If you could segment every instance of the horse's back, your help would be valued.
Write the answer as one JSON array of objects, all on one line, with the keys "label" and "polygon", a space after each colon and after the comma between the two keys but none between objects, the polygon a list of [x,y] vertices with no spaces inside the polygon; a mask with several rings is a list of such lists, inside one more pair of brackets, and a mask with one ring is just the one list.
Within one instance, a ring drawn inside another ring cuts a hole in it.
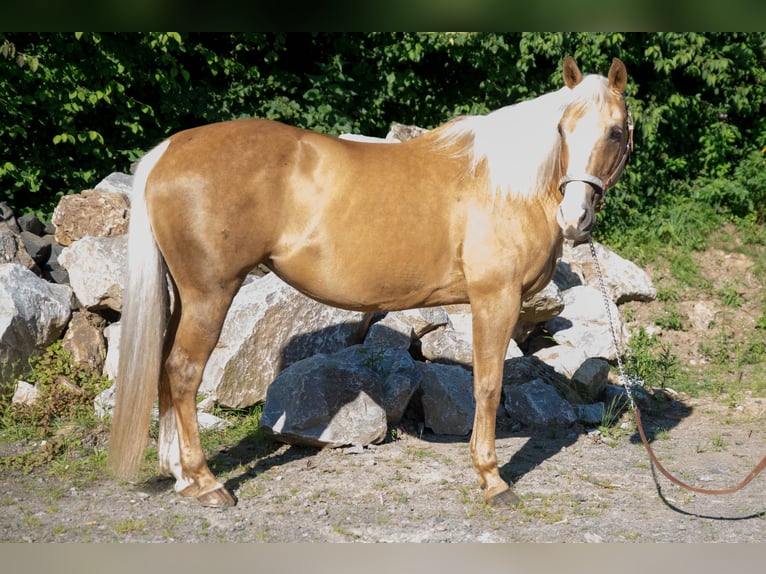
[{"label": "horse's back", "polygon": [[219,260],[193,272],[214,274],[241,273],[263,261],[294,286],[324,302],[351,308],[379,308],[415,306],[462,299],[464,286],[455,246],[461,242],[461,211],[455,210],[457,184],[463,170],[454,159],[431,148],[424,141],[385,145],[347,141],[266,120],[237,120],[185,130],[171,137],[169,147],[152,172],[147,189],[147,199],[160,246],[167,259],[188,259],[189,245],[197,245],[197,253],[217,253]]}]

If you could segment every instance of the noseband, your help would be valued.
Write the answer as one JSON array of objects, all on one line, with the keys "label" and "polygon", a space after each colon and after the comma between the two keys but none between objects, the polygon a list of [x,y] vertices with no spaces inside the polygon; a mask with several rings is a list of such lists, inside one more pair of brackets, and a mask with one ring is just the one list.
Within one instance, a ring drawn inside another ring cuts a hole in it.
[{"label": "noseband", "polygon": [[606,191],[613,186],[619,179],[624,169],[629,162],[633,149],[633,120],[631,111],[627,109],[627,116],[626,120],[628,131],[628,136],[626,145],[616,162],[610,173],[605,180],[587,173],[577,174],[568,173],[562,177],[559,183],[559,192],[564,195],[566,185],[571,182],[578,181],[586,183],[592,186],[596,192],[601,198],[596,207],[597,212],[604,208]]}]

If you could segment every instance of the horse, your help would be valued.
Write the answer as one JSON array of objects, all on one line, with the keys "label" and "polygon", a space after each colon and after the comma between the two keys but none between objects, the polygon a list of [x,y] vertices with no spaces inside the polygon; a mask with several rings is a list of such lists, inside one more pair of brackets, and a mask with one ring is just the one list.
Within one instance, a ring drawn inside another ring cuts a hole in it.
[{"label": "horse", "polygon": [[495,447],[496,412],[500,401],[504,354],[513,334],[523,300],[543,288],[551,278],[565,239],[581,240],[589,237],[604,192],[618,180],[630,151],[629,116],[624,97],[627,75],[625,65],[615,57],[607,76],[583,75],[572,57],[565,58],[562,68],[563,88],[483,115],[459,117],[409,141],[390,145],[349,141],[267,120],[243,119],[201,126],[176,133],[148,152],[136,165],[128,239],[128,278],[125,286],[116,395],[108,457],[110,470],[118,477],[133,479],[143,458],[155,397],[159,404],[158,471],[175,479],[175,491],[211,508],[235,505],[234,497],[209,469],[200,442],[195,400],[205,365],[218,339],[228,308],[249,271],[261,263],[297,290],[324,304],[371,313],[469,302],[472,308],[474,421],[469,451],[485,501],[497,505],[516,505],[520,500],[499,472]]}]

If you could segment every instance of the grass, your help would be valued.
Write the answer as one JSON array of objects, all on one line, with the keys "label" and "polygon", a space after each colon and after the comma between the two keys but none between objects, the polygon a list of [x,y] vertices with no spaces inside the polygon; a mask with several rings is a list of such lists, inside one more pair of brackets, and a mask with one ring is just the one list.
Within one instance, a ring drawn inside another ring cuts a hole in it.
[{"label": "grass", "polygon": [[105,452],[103,446],[107,432],[106,424],[96,417],[93,410],[93,401],[97,394],[108,387],[112,383],[104,377],[91,373],[75,364],[70,355],[57,341],[38,357],[32,359],[28,370],[20,378],[35,385],[41,395],[34,405],[15,405],[6,400],[0,405],[0,444],[19,446],[17,454],[0,458],[0,468],[13,469],[28,472],[40,467],[46,467],[49,474],[61,476],[77,476],[85,480],[92,480],[103,474],[105,467]]},{"label": "grass", "polygon": [[[755,295],[752,285],[747,289],[744,277],[735,276],[723,277],[714,261],[704,259],[720,252],[739,256],[744,255],[753,263],[748,269],[748,282],[754,278],[761,285],[766,284],[766,228],[760,219],[750,216],[740,219],[727,219],[701,206],[682,202],[677,205],[664,206],[662,214],[652,214],[626,232],[607,234],[604,242],[644,268],[651,268],[661,306],[650,322],[665,333],[684,332],[689,328],[682,304],[699,299],[716,312],[711,330],[699,337],[695,362],[681,361],[671,337],[654,336],[649,328],[638,328],[633,332],[626,351],[626,366],[629,373],[639,375],[651,387],[666,387],[695,396],[725,396],[746,391],[759,395],[766,394],[766,289]],[[753,319],[745,324],[740,318],[744,313]]]},{"label": "grass", "polygon": [[628,352],[626,356],[625,367],[627,372],[641,378],[648,386],[663,388],[673,385],[679,378],[680,372],[678,368],[677,359],[670,346],[664,342],[658,337],[650,334],[645,328],[641,327],[631,334]]},{"label": "grass", "polygon": [[127,534],[133,534],[142,532],[147,526],[146,522],[142,520],[127,519],[117,523],[114,528],[116,534],[122,535]]}]

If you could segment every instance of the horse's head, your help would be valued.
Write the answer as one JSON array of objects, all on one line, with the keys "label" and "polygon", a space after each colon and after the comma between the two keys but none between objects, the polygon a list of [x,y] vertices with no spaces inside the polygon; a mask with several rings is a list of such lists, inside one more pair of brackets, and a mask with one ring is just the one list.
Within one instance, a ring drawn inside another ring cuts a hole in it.
[{"label": "horse's head", "polygon": [[563,175],[559,184],[559,190],[563,196],[556,218],[566,239],[581,240],[587,238],[595,222],[595,215],[607,189],[617,181],[628,160],[632,146],[632,123],[623,95],[627,80],[625,65],[618,59],[614,59],[606,79],[600,76],[588,76],[584,78],[573,59],[569,57],[564,61],[563,72],[565,84],[573,93],[573,99],[563,112],[558,128],[561,139],[561,164]]}]

